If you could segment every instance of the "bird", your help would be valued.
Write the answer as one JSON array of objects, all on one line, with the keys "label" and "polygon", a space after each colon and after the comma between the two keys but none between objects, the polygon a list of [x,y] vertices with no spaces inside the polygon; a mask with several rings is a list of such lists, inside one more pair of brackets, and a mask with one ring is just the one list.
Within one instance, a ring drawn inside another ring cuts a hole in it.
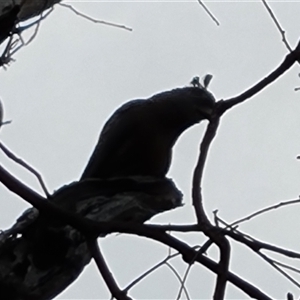
[{"label": "bird", "polygon": [[165,177],[170,167],[172,156],[172,149],[178,138],[183,132],[191,126],[205,119],[209,120],[213,111],[215,104],[215,100],[212,94],[203,88],[197,87],[183,87],[156,94],[147,99],[141,99],[129,101],[116,110],[106,123],[99,137],[99,139],[86,167],[83,172],[80,180],[91,178],[104,179],[117,177],[144,176],[163,178]]}]

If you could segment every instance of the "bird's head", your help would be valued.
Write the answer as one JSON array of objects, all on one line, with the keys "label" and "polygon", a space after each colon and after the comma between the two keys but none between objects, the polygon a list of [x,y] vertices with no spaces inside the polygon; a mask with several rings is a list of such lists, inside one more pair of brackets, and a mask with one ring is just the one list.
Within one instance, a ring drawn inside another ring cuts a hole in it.
[{"label": "bird's head", "polygon": [[204,88],[191,88],[190,96],[191,97],[186,100],[188,101],[190,105],[190,109],[195,112],[195,118],[199,120],[197,121],[199,122],[204,119],[210,120],[211,117],[215,106],[215,99],[211,93],[209,92]]},{"label": "bird's head", "polygon": [[186,128],[194,124],[198,123],[202,120],[206,119],[210,120],[213,111],[215,106],[215,99],[213,95],[204,88],[200,87],[186,87],[172,90],[168,92],[163,93],[164,100],[162,102],[169,102],[168,105],[169,110],[168,114],[170,119]]},{"label": "bird's head", "polygon": [[202,87],[184,87],[161,93],[154,96],[148,100],[149,106],[147,112],[151,113],[152,118],[156,120],[156,123],[159,129],[158,132],[165,132],[164,136],[167,136],[173,144],[182,132],[193,125],[196,124],[205,119],[210,120],[215,106],[215,99],[212,94]]}]

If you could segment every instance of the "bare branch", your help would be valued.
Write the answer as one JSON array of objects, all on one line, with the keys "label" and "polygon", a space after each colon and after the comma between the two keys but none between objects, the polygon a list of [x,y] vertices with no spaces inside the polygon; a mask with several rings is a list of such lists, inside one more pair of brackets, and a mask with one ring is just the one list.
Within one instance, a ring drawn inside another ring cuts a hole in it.
[{"label": "bare branch", "polygon": [[[238,230],[230,231],[224,230],[224,233],[232,237],[237,241],[241,242],[247,246],[257,254],[260,256],[273,267],[291,282],[297,286],[299,288],[300,288],[300,284],[293,278],[279,267],[279,265],[283,266],[283,267],[291,269],[292,267],[279,263],[278,262],[274,260],[269,258],[267,255],[260,252],[261,249],[265,249],[271,251],[281,254],[285,255],[292,258],[299,258],[300,260],[300,253],[298,253],[284,249],[268,244],[259,241],[251,237],[245,235],[239,231]],[[298,271],[297,269],[293,268],[293,271]],[[222,223],[227,224],[222,220],[221,219]]]},{"label": "bare branch", "polygon": [[180,253],[176,253],[172,255],[169,255],[161,261],[159,262],[155,265],[142,274],[128,285],[124,290],[124,291],[128,291],[133,287],[139,282],[150,274],[156,270],[160,267],[164,265],[167,261],[179,255],[180,255]]},{"label": "bare branch", "polygon": [[24,45],[25,46],[26,46],[32,42],[36,36],[39,30],[40,25],[42,20],[46,19],[53,11],[54,9],[53,5],[45,14],[44,16],[42,11],[40,17],[37,21],[33,23],[28,25],[29,26],[19,28],[19,32],[20,31],[27,29],[32,26],[36,25],[36,27],[33,34],[29,39]]},{"label": "bare branch", "polygon": [[268,12],[270,16],[274,22],[280,33],[282,37],[282,40],[285,45],[290,52],[292,52],[292,49],[289,44],[287,40],[285,35],[285,31],[281,26],[274,13],[268,4],[267,1],[263,0],[262,1],[263,5],[264,5]]},{"label": "bare branch", "polygon": [[198,224],[184,225],[168,225],[150,224],[145,225],[150,228],[157,229],[159,229],[163,231],[168,231],[173,232],[171,231],[178,232],[190,232],[194,231],[198,232],[202,232],[202,228]]},{"label": "bare branch", "polygon": [[278,267],[277,263],[276,265],[272,259],[271,259],[266,255],[260,252],[258,252],[256,253],[260,256],[274,268],[286,278],[292,283],[299,288],[300,288],[300,283],[298,282],[286,272],[279,267]]},{"label": "bare branch", "polygon": [[[300,259],[300,253],[289,250],[262,242],[241,232],[236,229],[230,230],[223,229],[224,234],[228,236],[229,236],[235,240],[244,244],[256,252],[262,249],[268,250],[291,258],[295,258]],[[226,222],[222,221],[223,222],[226,224]],[[227,224],[227,226],[231,226],[229,225]]]},{"label": "bare branch", "polygon": [[296,199],[294,200],[283,201],[281,202],[276,204],[265,208],[253,213],[234,222],[230,224],[230,227],[234,227],[234,226],[242,223],[246,221],[248,221],[257,216],[265,213],[272,210],[276,209],[281,208],[288,205],[296,204],[300,203],[300,199]]},{"label": "bare branch", "polygon": [[[170,236],[165,233],[159,233],[154,235],[146,230],[145,231],[145,224],[143,227],[135,227],[136,231],[142,230],[138,233],[134,233],[136,234],[159,241],[168,246],[169,246],[178,251],[183,255],[183,259],[187,262],[193,261],[193,260],[196,255],[196,261],[200,263],[207,268],[215,273],[219,274],[219,273],[223,272],[222,268],[218,267],[220,266],[212,260],[202,255],[197,255],[197,252],[181,241],[177,239],[172,236]],[[256,299],[265,300],[270,300],[272,299],[262,292],[259,289],[247,282],[230,272],[228,272],[227,276],[227,280],[239,288],[251,297]]]},{"label": "bare branch", "polygon": [[0,142],[0,149],[11,159],[28,170],[30,172],[35,175],[48,199],[50,195],[50,194],[48,191],[44,182],[41,175],[32,167],[26,163],[26,162],[19,158],[10,151],[4,144]]},{"label": "bare branch", "polygon": [[220,271],[217,277],[217,279],[214,296],[214,300],[223,299],[224,299],[227,280],[229,270],[230,250],[230,245],[227,239],[222,235],[217,235],[217,238],[212,239],[212,235],[210,237],[218,246],[220,250],[220,258],[219,263]]},{"label": "bare branch", "polygon": [[[150,274],[152,273],[160,267],[162,266],[168,261],[180,255],[178,252],[173,254],[170,253],[169,249],[171,249],[169,246],[168,251],[168,256],[159,262],[142,274],[137,278],[130,283],[124,290],[124,291],[128,291],[139,282]],[[199,247],[197,246],[195,247],[193,247],[193,249],[197,249]]]},{"label": "bare branch", "polygon": [[16,39],[14,42],[13,37],[13,36],[12,34],[9,38],[8,42],[0,58],[0,66],[3,66],[4,69],[6,69],[6,65],[9,65],[10,62],[15,60],[10,56],[12,56],[11,51],[13,49],[17,42]]},{"label": "bare branch", "polygon": [[[246,235],[235,229],[230,231],[224,230],[224,233],[235,239],[237,241],[241,242],[247,246],[257,254],[260,256],[273,267],[291,282],[300,288],[300,284],[292,277],[279,267],[280,266],[291,270],[295,272],[300,272],[298,269],[288,266],[290,265],[283,264],[274,260],[270,258],[265,254],[259,251],[263,249],[267,250],[282,254],[291,258],[296,258],[300,259],[300,253],[298,253],[284,249],[265,243],[259,241],[253,238]],[[221,222],[227,226],[231,226],[227,224],[223,220],[219,219]]]},{"label": "bare branch", "polygon": [[[197,164],[195,168],[193,176],[192,197],[193,205],[195,209],[198,224],[202,227],[204,233],[216,244],[217,244],[220,250],[220,259],[219,264],[221,271],[218,273],[215,291],[214,294],[214,299],[223,299],[225,294],[225,290],[227,281],[227,277],[230,255],[230,246],[228,242],[224,236],[210,223],[204,211],[202,198],[201,187],[204,168],[209,148],[216,134],[219,125],[220,117],[215,113],[212,117],[208,125],[203,139],[201,143],[200,149],[200,153]],[[216,107],[216,113],[217,111],[219,106],[217,103]]]},{"label": "bare branch", "polygon": [[277,265],[289,270],[294,272],[300,274],[300,269],[298,269],[289,265],[278,261],[274,259],[271,260]]},{"label": "bare branch", "polygon": [[221,115],[226,111],[232,107],[243,102],[259,92],[267,86],[273,82],[286,72],[296,61],[300,62],[300,40],[297,46],[292,52],[287,55],[282,63],[272,72],[266,77],[249,89],[238,96],[226,100],[220,105],[218,113]]},{"label": "bare branch", "polygon": [[101,252],[100,248],[98,244],[97,239],[87,239],[87,243],[90,251],[106,284],[112,295],[112,296],[118,300],[131,300],[131,298],[126,295],[126,292],[121,290],[118,286],[112,274],[109,269]]},{"label": "bare branch", "polygon": [[232,231],[225,231],[225,234],[231,237],[237,241],[241,242],[246,245],[250,248],[255,251],[260,251],[258,250],[263,249],[278,253],[291,258],[295,258],[300,259],[300,253],[299,253],[289,250],[272,245],[271,245],[267,243],[261,242],[256,239],[249,240],[248,238],[243,235],[244,234],[240,232],[236,233]]},{"label": "bare branch", "polygon": [[220,24],[216,18],[214,16],[209,10],[205,4],[200,0],[198,0],[199,4],[202,6],[205,11],[216,24],[218,27]]},{"label": "bare branch", "polygon": [[216,134],[219,124],[219,117],[215,116],[209,123],[206,130],[204,137],[201,143],[200,150],[200,154],[194,172],[193,176],[192,195],[193,206],[194,206],[197,218],[199,224],[202,223],[210,224],[208,219],[205,213],[203,208],[201,188],[202,180],[204,169],[205,164],[208,152],[210,145]]},{"label": "bare branch", "polygon": [[[180,300],[182,292],[183,291],[185,291],[185,283],[187,279],[189,273],[191,269],[192,264],[189,264],[186,270],[183,278],[181,284],[180,289],[178,293],[178,295],[176,299],[176,300]],[[188,295],[185,296],[189,299]]]},{"label": "bare branch", "polygon": [[[15,54],[17,52],[23,47],[28,45],[34,40],[38,33],[41,23],[41,21],[48,17],[53,11],[54,9],[53,5],[52,7],[50,7],[48,11],[43,15],[44,11],[43,10],[39,18],[39,19],[32,23],[28,25],[21,27],[16,28],[14,33],[19,35],[19,40],[17,40],[17,42],[20,41],[20,43],[10,54],[11,56]],[[24,31],[32,27],[32,26],[36,26],[32,35],[27,41],[28,42],[25,42],[21,34]]]},{"label": "bare branch", "polygon": [[[165,265],[166,265],[171,269],[174,274],[178,279],[180,283],[183,288],[183,290],[185,294],[187,299],[190,300],[190,298],[187,290],[185,286],[184,285],[184,280],[182,279],[181,278],[178,272],[177,271],[170,263],[166,262]],[[178,299],[181,297],[177,298]]]},{"label": "bare branch", "polygon": [[62,3],[59,3],[59,5],[60,5],[67,8],[71,10],[76,14],[92,22],[96,23],[110,26],[115,27],[126,30],[131,31],[133,31],[133,29],[124,25],[120,25],[118,24],[105,21],[95,19],[89,16],[84,14],[77,10],[71,5],[66,4]]}]

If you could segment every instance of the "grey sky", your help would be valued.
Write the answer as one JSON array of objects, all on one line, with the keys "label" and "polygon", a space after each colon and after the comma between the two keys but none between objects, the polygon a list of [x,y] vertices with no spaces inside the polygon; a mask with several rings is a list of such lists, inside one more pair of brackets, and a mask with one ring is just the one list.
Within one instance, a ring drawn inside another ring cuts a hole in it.
[{"label": "grey sky", "polygon": [[[12,150],[42,173],[47,185],[51,191],[78,178],[86,164],[104,123],[116,108],[128,100],[147,97],[159,92],[188,84],[194,75],[204,76],[207,72],[215,75],[209,87],[218,100],[237,95],[258,81],[280,64],[287,52],[273,23],[260,1],[206,2],[210,9],[222,25],[217,27],[196,1],[178,1],[70,2],[74,7],[95,18],[126,25],[134,28],[133,32],[91,23],[75,15],[65,8],[57,5],[54,12],[44,21],[34,42],[16,54],[16,60],[7,71],[0,70],[0,95],[5,107],[5,119],[12,119],[14,123],[2,129],[2,141]],[[219,209],[219,216],[229,222],[235,220],[263,207],[285,200],[299,198],[300,162],[295,158],[300,152],[300,94],[293,91],[295,87],[300,86],[299,67],[295,66],[283,77],[246,103],[231,110],[224,117],[208,158],[204,182],[204,201],[209,217],[214,209]],[[125,235],[113,235],[101,241],[104,253],[119,283],[123,287],[145,270],[167,255],[168,249],[150,241]],[[169,174],[185,194],[185,207],[152,219],[156,223],[189,224],[195,220],[190,196],[191,178],[197,156],[199,142],[205,127],[204,123],[186,132],[175,147],[173,163]],[[298,206],[292,206],[266,214],[241,226],[241,230],[261,240],[299,251],[300,242],[297,234],[299,225]],[[244,247],[233,243],[231,270],[258,286],[273,298],[283,299],[288,290],[298,296],[300,291]],[[132,297],[144,299],[175,299],[180,284],[165,266],[132,290]],[[58,299],[108,299],[109,295],[94,265],[90,264],[79,279],[61,295]],[[296,44],[299,34],[300,3],[294,2],[271,2],[270,4],[285,30],[292,47]],[[200,266],[194,266],[188,279],[187,286],[193,299],[211,299],[215,276]],[[7,228],[28,205],[0,185],[1,228]],[[25,183],[42,193],[34,177],[11,162],[1,153],[1,163]],[[229,285],[226,299],[246,299],[245,295]],[[193,245],[200,244],[205,240],[202,235],[187,235],[186,240]],[[178,260],[173,263],[182,274],[186,267]],[[216,248],[209,253],[217,259]]]}]

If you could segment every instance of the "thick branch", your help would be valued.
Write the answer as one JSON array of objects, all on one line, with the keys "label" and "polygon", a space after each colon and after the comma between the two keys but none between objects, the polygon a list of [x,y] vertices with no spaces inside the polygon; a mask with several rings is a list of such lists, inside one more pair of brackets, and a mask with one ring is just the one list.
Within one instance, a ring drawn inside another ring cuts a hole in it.
[{"label": "thick branch", "polygon": [[221,234],[219,230],[214,227],[209,221],[204,210],[201,190],[201,186],[205,163],[210,145],[216,134],[218,128],[219,122],[219,116],[214,115],[211,120],[208,126],[204,137],[200,147],[200,153],[196,167],[194,171],[192,192],[193,202],[197,218],[198,223],[202,229],[205,234],[219,247],[220,251],[220,259],[219,266],[222,271],[218,273],[216,286],[214,295],[214,299],[224,299],[230,256],[230,246],[226,238]]},{"label": "thick branch", "polygon": [[201,188],[202,180],[204,169],[205,164],[209,148],[212,141],[215,136],[219,123],[219,118],[215,116],[208,125],[203,139],[201,143],[200,149],[200,153],[197,164],[194,171],[193,177],[192,194],[193,206],[194,206],[197,218],[199,224],[204,222],[209,224],[208,218],[207,218],[203,208]]}]

